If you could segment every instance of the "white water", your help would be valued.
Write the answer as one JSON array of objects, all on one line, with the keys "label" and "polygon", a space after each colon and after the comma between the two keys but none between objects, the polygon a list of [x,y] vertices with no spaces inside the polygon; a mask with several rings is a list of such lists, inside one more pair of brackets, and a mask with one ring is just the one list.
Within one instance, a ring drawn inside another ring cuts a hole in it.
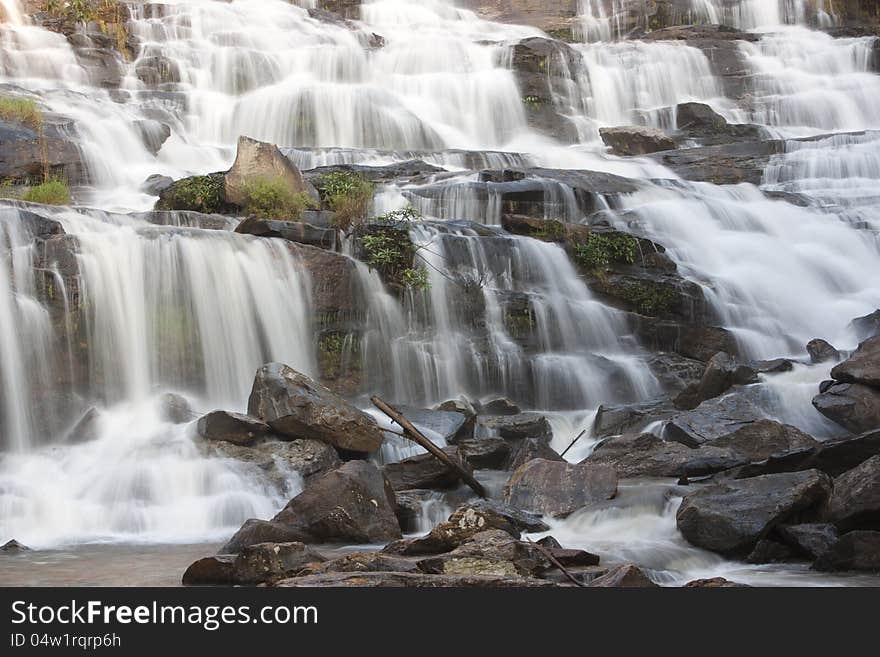
[{"label": "white water", "polygon": [[[653,397],[658,390],[619,314],[595,300],[558,246],[504,235],[478,239],[475,225],[441,223],[466,220],[497,227],[501,212],[491,184],[478,184],[472,170],[536,165],[595,169],[643,179],[642,190],[605,209],[605,218],[660,241],[688,276],[702,285],[722,321],[753,357],[803,356],[803,344],[820,336],[843,348],[855,347],[848,321],[880,306],[877,191],[880,168],[876,132],[795,142],[797,137],[880,128],[880,78],[868,70],[872,39],[835,39],[803,27],[812,20],[800,2],[694,2],[690,19],[766,32],[760,42],[740,45],[751,73],[748,104],[727,99],[703,52],[686,44],[610,40],[621,37],[620,2],[585,1],[582,43],[554,101],[579,127],[580,145],[559,144],[530,130],[509,60],[511,43],[538,30],[485,22],[447,2],[387,0],[366,3],[356,29],[313,21],[301,7],[277,0],[222,2],[187,0],[152,8],[136,7],[131,30],[144,44],[135,61],[122,63],[124,94],[99,89],[63,37],[29,24],[2,1],[8,22],[0,26],[0,81],[33,93],[46,108],[73,119],[89,172],[89,188],[75,191],[102,211],[46,211],[77,237],[85,317],[82,332],[92,354],[75,406],[100,408],[99,438],[81,445],[60,445],[42,432],[38,398],[60,365],[74,369],[71,345],[49,363],[60,329],[37,299],[33,246],[17,225],[17,209],[0,208],[0,373],[6,453],[0,463],[0,534],[38,547],[89,541],[189,541],[223,539],[247,517],[269,517],[285,500],[242,463],[204,458],[191,442],[191,427],[169,425],[157,415],[155,397],[166,389],[186,393],[197,411],[242,408],[256,367],[277,359],[309,373],[315,371],[308,278],[284,244],[194,229],[160,228],[113,212],[144,210],[155,200],[137,189],[146,176],[214,172],[228,167],[240,133],[279,143],[302,168],[342,162],[387,163],[418,158],[459,173],[422,195],[418,185],[380,190],[377,211],[414,203],[433,221],[413,230],[429,269],[431,289],[396,301],[365,266],[358,275],[369,303],[368,368],[374,388],[399,401],[422,404],[460,396],[508,395],[533,408],[566,410],[553,415],[554,447],[561,451],[591,420],[598,404]],[[651,185],[647,179],[676,177],[653,161],[610,158],[598,141],[597,127],[635,123],[673,130],[676,103],[705,101],[732,121],[761,123],[789,142],[764,173],[764,189],[802,194],[813,204],[809,209],[768,199],[755,187],[721,188],[706,184]],[[603,551],[610,560],[637,559],[667,583],[693,573],[751,574],[687,546],[674,529],[674,499],[576,515],[553,532],[561,541]],[[821,420],[808,403],[827,366],[772,378],[767,387],[784,401],[786,421],[819,431]],[[546,183],[547,217],[585,221],[569,188]],[[167,122],[173,134],[155,157],[147,150],[133,124],[147,118]],[[511,294],[526,294],[531,326],[524,336],[513,336],[503,317]],[[154,57],[165,58],[176,76],[152,90],[136,73]],[[462,281],[479,282],[479,311],[472,316],[460,304]],[[582,459],[594,444],[587,436],[568,457]],[[412,454],[389,443],[385,460]]]}]

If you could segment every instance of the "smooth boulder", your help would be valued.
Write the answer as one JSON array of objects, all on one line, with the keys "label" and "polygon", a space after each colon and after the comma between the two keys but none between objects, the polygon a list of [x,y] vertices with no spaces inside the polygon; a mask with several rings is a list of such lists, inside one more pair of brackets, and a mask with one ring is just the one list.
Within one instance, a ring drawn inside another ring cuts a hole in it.
[{"label": "smooth boulder", "polygon": [[867,529],[880,530],[880,454],[865,461],[855,468],[841,475],[834,480],[834,489],[828,504],[828,519],[841,529]]},{"label": "smooth boulder", "polygon": [[840,383],[835,382],[823,387],[822,392],[811,400],[814,408],[833,421],[853,433],[858,434],[880,428],[880,389],[858,383]]},{"label": "smooth boulder", "polygon": [[301,173],[280,151],[275,145],[259,141],[243,136],[239,138],[236,159],[231,169],[224,176],[225,202],[241,207],[247,206],[247,185],[256,180],[278,180],[292,193],[306,193],[317,199],[317,193],[312,185],[306,182]]},{"label": "smooth boulder", "polygon": [[613,467],[605,465],[572,464],[562,461],[551,461],[543,459],[533,459],[513,472],[504,489],[504,501],[514,507],[537,513],[559,517],[563,517],[592,504],[614,498],[617,494],[618,478],[617,472]]},{"label": "smooth boulder", "polygon": [[614,154],[624,156],[636,156],[665,151],[674,150],[677,146],[676,142],[660,130],[641,126],[624,126],[618,127],[600,128],[600,135],[603,141],[611,150]]},{"label": "smooth boulder", "polygon": [[310,438],[324,441],[340,449],[358,452],[374,452],[380,447],[384,439],[384,434],[373,418],[351,405],[342,398],[305,375],[283,364],[273,363],[264,366],[257,372],[248,404],[248,414],[265,422],[278,434],[298,438]]},{"label": "smooth boulder", "polygon": [[270,430],[268,425],[254,418],[239,414],[225,411],[214,411],[198,419],[197,428],[198,434],[207,440],[224,441],[243,446],[251,445],[259,438],[267,434]]},{"label": "smooth boulder", "polygon": [[859,571],[880,572],[880,531],[853,531],[844,535],[824,554],[814,563],[814,569],[822,571]]},{"label": "smooth boulder", "polygon": [[856,383],[880,388],[880,335],[869,339],[861,343],[856,351],[846,360],[834,367],[831,372],[832,379],[846,383]]}]

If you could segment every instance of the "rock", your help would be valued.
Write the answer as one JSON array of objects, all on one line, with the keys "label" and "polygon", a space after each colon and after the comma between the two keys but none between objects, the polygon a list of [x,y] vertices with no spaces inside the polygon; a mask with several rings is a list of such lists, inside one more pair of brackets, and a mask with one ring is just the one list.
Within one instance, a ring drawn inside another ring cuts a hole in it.
[{"label": "rock", "polygon": [[865,461],[855,468],[841,475],[834,480],[834,488],[828,504],[828,519],[842,530],[857,529],[880,530],[880,454]]},{"label": "rock", "polygon": [[233,583],[240,585],[253,585],[293,576],[307,566],[313,563],[326,561],[324,557],[310,549],[307,545],[299,542],[289,543],[267,543],[252,545],[244,548],[236,557],[233,564]]},{"label": "rock", "polygon": [[477,417],[477,426],[475,432],[478,437],[483,436],[498,437],[511,441],[516,441],[528,438],[535,438],[550,442],[553,436],[550,424],[545,416],[535,413],[523,413],[518,415],[502,416],[487,416],[481,415]]},{"label": "rock", "polygon": [[687,138],[696,140],[703,146],[716,145],[741,141],[753,141],[760,140],[766,137],[765,131],[761,126],[746,124],[730,124],[719,114],[706,104],[690,102],[679,104],[676,108],[677,127]]},{"label": "rock", "polygon": [[640,477],[700,477],[722,471],[745,464],[749,461],[732,450],[709,445],[694,449],[676,442],[667,442],[652,434],[626,435],[604,440],[583,463],[585,464],[614,466],[621,478]]},{"label": "rock", "polygon": [[593,426],[592,433],[596,438],[618,435],[626,433],[637,434],[655,422],[666,420],[675,413],[675,409],[666,400],[659,400],[621,406],[609,406],[603,405],[599,407]]},{"label": "rock", "polygon": [[873,337],[880,336],[880,309],[868,315],[854,319],[851,323],[850,326],[857,336],[859,340],[863,341]]},{"label": "rock", "polygon": [[671,352],[660,352],[652,354],[647,360],[647,364],[665,393],[673,398],[692,385],[698,384],[702,378],[706,368],[706,363],[687,358]]},{"label": "rock", "polygon": [[641,569],[634,565],[630,564],[626,564],[615,567],[607,573],[595,579],[589,583],[589,587],[614,588],[656,588],[659,586],[651,580]]},{"label": "rock", "polygon": [[550,461],[565,461],[545,440],[534,438],[528,438],[519,442],[517,446],[512,452],[505,469],[510,470],[516,470],[521,466],[534,459],[540,459]]},{"label": "rock", "polygon": [[515,403],[508,399],[504,398],[500,398],[491,401],[481,406],[481,413],[486,415],[501,416],[509,416],[521,414],[521,409]]},{"label": "rock", "polygon": [[396,588],[405,587],[428,588],[456,588],[471,587],[496,588],[553,587],[554,583],[539,579],[519,577],[509,577],[486,575],[435,575],[399,572],[359,572],[355,573],[330,573],[307,576],[283,580],[274,584],[278,587],[322,587],[345,588]]},{"label": "rock", "polygon": [[696,409],[679,414],[664,424],[664,438],[695,448],[731,434],[740,429],[761,419],[762,413],[749,394],[738,394],[744,390],[735,389],[735,391],[722,397],[704,402]]},{"label": "rock", "polygon": [[264,472],[264,476],[274,483],[279,490],[286,492],[290,485],[290,472],[298,473],[306,482],[338,467],[341,463],[338,453],[333,447],[324,442],[310,439],[282,440],[269,437],[247,446],[239,445],[223,441],[212,441],[203,444],[207,453],[254,464]]},{"label": "rock", "polygon": [[715,447],[729,449],[735,454],[751,461],[759,461],[797,450],[816,448],[820,443],[795,427],[781,424],[771,420],[760,420],[745,425],[732,433],[713,440],[710,444]]},{"label": "rock", "polygon": [[814,561],[823,555],[837,542],[839,535],[835,525],[812,523],[777,527],[776,533],[782,542],[790,546],[797,553]]},{"label": "rock", "polygon": [[373,551],[348,553],[341,557],[318,564],[314,564],[304,569],[298,576],[306,576],[327,573],[391,572],[402,573],[422,573],[415,560]]},{"label": "rock", "polygon": [[156,156],[171,135],[171,128],[167,124],[151,119],[142,119],[134,122],[133,126],[140,135],[143,144],[147,151]]},{"label": "rock", "polygon": [[482,438],[457,441],[457,445],[461,453],[473,469],[480,469],[501,470],[506,469],[511,455],[512,443],[500,438]]},{"label": "rock", "polygon": [[252,444],[259,438],[266,435],[270,430],[268,425],[252,417],[225,411],[214,411],[200,418],[197,425],[197,429],[200,436],[208,440],[218,440],[246,446]]},{"label": "rock", "polygon": [[418,428],[435,441],[439,439],[448,443],[454,443],[459,440],[471,437],[473,432],[473,422],[468,422],[468,416],[460,412],[439,410],[419,409],[408,406],[396,406],[399,411]]},{"label": "rock", "polygon": [[549,560],[531,543],[516,540],[503,530],[490,530],[475,535],[447,554],[423,559],[418,562],[419,568],[425,573],[447,575],[489,575],[509,577],[524,576],[535,576],[552,566]]},{"label": "rock", "polygon": [[336,249],[336,233],[334,229],[317,227],[301,221],[279,221],[252,216],[244,220],[236,227],[235,232],[241,234],[246,234],[266,238],[279,238],[294,242],[313,246],[324,249],[332,250]]},{"label": "rock", "polygon": [[763,539],[758,541],[757,545],[746,558],[747,562],[753,564],[760,564],[784,562],[790,561],[794,555],[793,551],[789,546],[773,540]]},{"label": "rock", "polygon": [[43,113],[42,129],[22,123],[0,119],[0,179],[13,184],[27,184],[32,180],[41,180],[47,168],[50,176],[66,180],[72,185],[83,183],[86,172],[86,167],[82,159],[82,155],[76,143],[67,135],[76,134],[75,124],[71,119]]},{"label": "rock", "polygon": [[615,155],[626,156],[636,156],[665,151],[674,150],[677,146],[674,140],[666,135],[663,131],[657,129],[639,126],[622,126],[624,127],[600,128],[599,132],[603,141]]},{"label": "rock", "polygon": [[336,394],[286,365],[271,363],[258,369],[248,404],[248,414],[264,421],[279,435],[321,440],[340,449],[359,452],[374,452],[382,445],[384,433],[370,416],[353,407]]},{"label": "rock", "polygon": [[846,383],[857,383],[873,387],[880,388],[880,335],[869,339],[861,343],[856,351],[848,359],[834,367],[831,372],[831,376],[836,380]]},{"label": "rock", "polygon": [[515,509],[505,504],[490,500],[478,500],[461,506],[445,521],[436,526],[429,534],[423,537],[401,541],[386,546],[385,551],[393,554],[412,555],[437,554],[447,552],[456,548],[472,537],[479,533],[491,530],[501,530],[518,539],[523,531],[534,532],[545,531],[550,528],[535,515]]},{"label": "rock", "polygon": [[833,546],[816,561],[813,568],[823,571],[843,571],[847,570],[876,572],[880,571],[880,531],[854,531],[843,535]]},{"label": "rock", "polygon": [[234,580],[233,574],[235,557],[231,555],[220,555],[202,558],[196,561],[187,568],[182,577],[182,585],[187,586],[220,586],[231,585]]},{"label": "rock", "polygon": [[184,424],[190,422],[195,416],[187,399],[180,395],[173,393],[163,393],[159,399],[159,407],[160,417],[165,421],[175,424]]},{"label": "rock", "polygon": [[685,410],[691,410],[698,407],[702,402],[719,396],[735,385],[746,385],[758,382],[757,373],[752,367],[738,363],[733,357],[721,351],[710,359],[699,382],[687,387],[675,400],[675,407]]},{"label": "rock", "polygon": [[534,458],[513,472],[505,487],[505,502],[514,507],[537,513],[560,517],[568,515],[579,509],[594,503],[611,499],[616,496],[618,479],[616,470],[612,467],[603,465],[571,464]]},{"label": "rock", "polygon": [[224,195],[223,179],[223,173],[214,173],[209,175],[194,176],[178,180],[158,190],[159,197],[154,206],[154,211],[190,211],[209,215],[216,214],[226,214],[236,212],[237,208],[226,203]]},{"label": "rock", "polygon": [[0,547],[0,552],[9,553],[17,553],[30,551],[30,548],[29,548],[13,538],[1,546]]},{"label": "rock", "polygon": [[782,139],[744,142],[665,151],[652,156],[686,180],[708,182],[719,185],[730,185],[744,183],[760,185],[763,178],[763,173],[773,156],[782,155],[785,151],[785,143]]},{"label": "rock", "polygon": [[778,525],[816,515],[818,508],[826,501],[831,490],[831,481],[826,475],[814,470],[804,472],[767,475],[742,480],[708,485],[688,494],[684,499],[677,513],[677,526],[687,540],[698,547],[731,556],[745,556],[753,550],[756,544]]},{"label": "rock", "polygon": [[96,408],[92,407],[87,410],[70,430],[65,434],[65,442],[71,444],[79,444],[96,440],[100,435],[100,422],[101,414]]},{"label": "rock", "polygon": [[[434,456],[430,454],[423,454],[395,463],[386,464],[383,468],[383,472],[395,491],[415,489],[443,489],[454,488],[460,481],[459,474],[447,466]],[[453,446],[442,449],[450,459],[460,464],[466,471],[471,472],[470,466],[458,447]]]},{"label": "rock", "polygon": [[718,327],[698,326],[696,327],[686,327],[682,330],[678,330],[674,351],[686,357],[700,361],[707,362],[717,353],[722,352],[736,356],[739,351],[735,337],[728,330]]},{"label": "rock", "polygon": [[857,383],[835,383],[813,398],[812,404],[821,413],[833,421],[852,432],[857,434],[870,431],[880,427],[880,389]]},{"label": "rock", "polygon": [[159,174],[154,174],[146,178],[140,187],[140,191],[153,196],[158,196],[165,190],[172,186],[174,182],[173,178]]},{"label": "rock", "polygon": [[251,519],[246,521],[230,540],[220,549],[220,554],[235,555],[248,546],[265,543],[305,542],[309,540],[308,534],[300,527],[292,526],[282,522]]},{"label": "rock", "polygon": [[820,363],[830,361],[837,361],[840,357],[840,352],[834,347],[826,341],[822,339],[813,339],[806,345],[806,349],[813,363]]},{"label": "rock", "polygon": [[477,412],[471,403],[467,400],[463,398],[453,400],[449,400],[438,405],[436,410],[440,411],[460,413],[467,418],[471,418],[476,416]]},{"label": "rock", "polygon": [[305,181],[300,171],[278,150],[277,146],[242,136],[239,139],[236,159],[231,169],[224,176],[226,202],[241,207],[247,204],[245,189],[247,184],[252,181],[262,179],[280,180],[292,193],[306,193],[317,201],[319,197],[313,186]]},{"label": "rock", "polygon": [[715,578],[694,580],[686,584],[681,588],[747,588],[747,585],[739,584],[721,577],[717,577]]}]

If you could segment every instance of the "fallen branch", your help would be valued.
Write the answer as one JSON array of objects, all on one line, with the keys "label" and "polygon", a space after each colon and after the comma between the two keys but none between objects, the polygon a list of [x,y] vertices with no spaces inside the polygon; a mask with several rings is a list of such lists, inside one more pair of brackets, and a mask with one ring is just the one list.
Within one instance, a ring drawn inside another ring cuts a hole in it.
[{"label": "fallen branch", "polygon": [[584,429],[569,445],[562,453],[561,456],[563,459],[568,452],[580,439],[582,437],[586,434],[587,430],[588,429]]},{"label": "fallen branch", "polygon": [[551,552],[536,542],[531,541],[527,536],[526,540],[533,546],[558,569],[562,572],[564,576],[576,585],[580,587],[587,587],[587,585],[576,578],[555,558]]},{"label": "fallen branch", "polygon": [[376,407],[403,428],[405,436],[425,449],[444,464],[451,469],[479,496],[483,498],[487,497],[485,490],[477,480],[459,464],[452,459],[441,449],[425,436],[401,413],[378,397],[374,396],[370,399]]}]

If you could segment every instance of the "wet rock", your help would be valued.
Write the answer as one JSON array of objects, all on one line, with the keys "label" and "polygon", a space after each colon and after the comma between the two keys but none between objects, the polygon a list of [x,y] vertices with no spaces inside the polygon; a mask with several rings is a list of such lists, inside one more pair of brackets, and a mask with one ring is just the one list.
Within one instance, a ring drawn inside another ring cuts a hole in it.
[{"label": "wet rock", "polygon": [[703,376],[706,367],[705,363],[681,356],[681,355],[669,352],[660,352],[651,355],[647,361],[652,373],[667,394],[673,397],[679,394],[690,386],[698,384]]},{"label": "wet rock", "polygon": [[865,529],[880,530],[880,454],[865,461],[855,468],[841,475],[834,480],[834,489],[828,504],[828,519],[842,530],[855,529]]},{"label": "wet rock", "polygon": [[794,551],[787,545],[773,540],[763,539],[758,541],[757,545],[746,558],[747,563],[758,564],[777,563],[791,561],[794,556]]},{"label": "wet rock", "polygon": [[491,530],[501,530],[518,539],[523,531],[532,532],[546,531],[549,527],[541,521],[539,517],[493,500],[481,500],[462,505],[445,521],[436,526],[428,535],[419,538],[402,540],[386,546],[385,551],[393,554],[412,555],[438,554],[450,551],[461,545],[476,534]]},{"label": "wet rock", "polygon": [[147,88],[154,89],[158,88],[164,85],[173,85],[181,82],[181,76],[178,64],[173,60],[167,57],[160,55],[144,57],[139,59],[135,68],[135,75]]},{"label": "wet rock", "polygon": [[71,444],[79,444],[96,440],[100,435],[100,413],[96,408],[92,407],[87,410],[70,430],[65,435],[65,442]]},{"label": "wet rock", "polygon": [[552,429],[549,422],[545,416],[535,413],[523,413],[518,415],[502,416],[487,416],[481,415],[477,417],[476,435],[481,436],[499,437],[511,441],[517,441],[529,438],[533,438],[549,442],[553,439]]},{"label": "wet rock", "polygon": [[416,490],[408,490],[396,491],[397,506],[396,513],[399,523],[404,534],[414,534],[423,531],[423,518],[429,514],[432,506],[437,505],[437,511],[441,513],[446,506],[443,500],[442,494],[432,490]]},{"label": "wet rock", "polygon": [[846,383],[856,383],[877,388],[880,388],[880,336],[869,339],[861,343],[856,351],[848,359],[834,367],[831,372],[831,376],[836,380]]},{"label": "wet rock", "polygon": [[758,382],[757,373],[752,367],[742,364],[725,352],[720,352],[712,357],[709,361],[699,382],[687,387],[675,400],[676,407],[685,410],[692,410],[700,405],[704,401],[717,397],[736,385],[746,385]]},{"label": "wet rock", "polygon": [[640,435],[626,435],[605,440],[595,450],[583,463],[587,464],[612,466],[616,468],[620,477],[699,477],[719,472],[747,463],[747,459],[731,450],[709,445],[697,449],[693,449],[676,442],[666,442],[651,433]]},{"label": "wet rock", "polygon": [[349,404],[345,400],[308,377],[283,364],[271,363],[258,369],[248,404],[248,414],[265,422],[277,433],[286,436],[321,440],[340,449],[358,452],[372,452],[377,450],[383,442],[384,434],[372,418]]},{"label": "wet rock", "polygon": [[840,356],[840,352],[834,347],[826,341],[821,339],[813,339],[806,346],[807,353],[813,363],[819,363],[839,360]]},{"label": "wet rock", "polygon": [[159,405],[160,417],[165,421],[177,424],[184,424],[189,422],[196,417],[187,399],[180,395],[173,393],[163,393],[159,399]]},{"label": "wet rock", "polygon": [[374,552],[354,552],[335,559],[318,564],[312,564],[297,575],[306,576],[327,573],[393,572],[400,573],[422,573],[415,560],[373,551]]},{"label": "wet rock", "polygon": [[182,585],[187,586],[220,586],[231,585],[235,579],[233,578],[235,555],[219,555],[202,558],[196,561],[187,568],[182,577]]},{"label": "wet rock", "polygon": [[595,437],[605,437],[627,433],[636,434],[642,431],[655,422],[666,420],[676,414],[672,404],[664,400],[656,400],[629,405],[617,406],[600,405],[595,419],[592,432]]},{"label": "wet rock", "polygon": [[778,527],[775,532],[781,540],[792,548],[796,553],[812,560],[817,559],[826,553],[837,541],[839,537],[837,529],[832,524],[809,523],[797,525]]},{"label": "wet rock", "polygon": [[41,128],[17,122],[0,119],[0,179],[13,184],[28,184],[34,180],[41,180],[46,172],[51,176],[67,180],[70,185],[79,184],[85,180],[86,169],[81,153],[76,143],[69,138],[67,134],[75,134],[74,121],[58,116],[44,113]]},{"label": "wet rock", "polygon": [[813,568],[823,571],[859,571],[880,572],[880,531],[854,531],[843,535],[835,544],[816,561]]},{"label": "wet rock", "polygon": [[514,507],[537,513],[560,517],[568,515],[579,509],[594,503],[611,499],[616,496],[618,479],[616,470],[612,467],[603,465],[573,464],[534,458],[513,472],[505,487],[505,502]]},{"label": "wet rock", "polygon": [[763,179],[763,172],[773,156],[783,154],[785,150],[785,142],[781,140],[756,141],[683,149],[658,153],[654,157],[684,179],[723,185],[746,183],[760,185]]},{"label": "wet rock", "polygon": [[715,578],[694,580],[684,585],[683,588],[747,588],[747,585],[736,583],[721,577]]},{"label": "wet rock", "polygon": [[204,443],[204,449],[209,454],[234,459],[253,464],[262,470],[266,479],[275,485],[280,491],[289,492],[290,485],[299,485],[291,481],[291,473],[298,473],[306,482],[338,467],[341,463],[338,453],[332,446],[320,441],[308,439],[287,440],[283,441],[270,437],[247,446],[239,445],[223,441],[213,441]]},{"label": "wet rock", "polygon": [[880,336],[880,309],[868,315],[854,319],[851,323],[851,327],[858,337],[859,340],[866,340],[873,337]]},{"label": "wet rock", "polygon": [[485,415],[502,416],[511,416],[521,414],[521,409],[515,403],[508,399],[504,398],[498,398],[490,401],[482,405],[480,412]]},{"label": "wet rock", "polygon": [[622,156],[636,156],[665,151],[674,150],[677,146],[674,140],[666,135],[663,131],[657,129],[639,126],[624,126],[609,128],[600,128],[599,132],[603,141],[611,150],[614,154]]},{"label": "wet rock", "polygon": [[550,461],[565,461],[545,440],[533,438],[528,438],[519,442],[517,446],[513,449],[509,460],[505,469],[510,470],[514,470],[534,459],[540,459]]},{"label": "wet rock", "polygon": [[228,203],[241,207],[247,204],[246,185],[250,182],[261,179],[282,181],[286,188],[295,193],[305,193],[318,201],[318,193],[311,184],[307,183],[298,169],[278,150],[277,146],[242,136],[239,139],[236,159],[231,169],[225,175],[225,198]]},{"label": "wet rock", "polygon": [[764,130],[761,126],[746,124],[731,124],[719,114],[706,104],[693,102],[679,104],[676,108],[676,116],[678,129],[686,138],[697,140],[700,144],[705,146],[716,145],[741,141],[754,141],[763,139],[766,135]]},{"label": "wet rock", "polygon": [[475,535],[447,554],[423,559],[418,562],[419,568],[425,573],[448,575],[488,575],[509,577],[524,576],[535,576],[552,566],[550,561],[532,544],[514,539],[504,530],[490,530]]},{"label": "wet rock", "polygon": [[822,414],[843,427],[854,433],[863,433],[880,427],[880,389],[857,383],[834,383],[825,389],[811,401],[813,406]]},{"label": "wet rock", "polygon": [[458,588],[467,587],[498,588],[551,587],[556,585],[541,579],[518,577],[509,577],[486,575],[436,575],[394,572],[360,572],[356,573],[328,573],[288,579],[277,582],[274,586],[283,587],[383,588],[415,587],[420,588]]},{"label": "wet rock", "polygon": [[471,437],[473,430],[473,422],[469,427],[468,415],[455,411],[420,409],[404,405],[395,407],[409,420],[432,439],[439,439],[449,443],[454,443],[459,440]]},{"label": "wet rock", "polygon": [[299,541],[289,543],[267,543],[252,545],[244,548],[236,557],[233,564],[233,583],[241,585],[252,585],[271,581],[281,578],[293,576],[307,566],[314,563],[326,561],[324,557]]},{"label": "wet rock", "polygon": [[678,414],[664,425],[664,438],[695,448],[701,445],[731,434],[743,427],[762,419],[762,412],[754,402],[754,397],[749,389],[736,388],[728,394],[722,397],[706,401],[693,410]]},{"label": "wet rock", "polygon": [[472,404],[466,399],[461,398],[453,400],[449,400],[438,405],[436,410],[440,411],[460,413],[467,418],[470,418],[476,416],[477,412]]},{"label": "wet rock", "polygon": [[224,178],[222,173],[215,173],[206,175],[194,176],[178,180],[158,190],[159,198],[153,207],[155,211],[190,211],[205,214],[227,214],[234,213],[239,209],[225,202],[223,182]]},{"label": "wet rock", "polygon": [[152,119],[142,119],[134,122],[134,128],[137,130],[146,149],[154,156],[158,154],[164,144],[171,135],[171,129],[168,125]]},{"label": "wet rock", "polygon": [[589,583],[589,587],[608,588],[656,588],[659,586],[651,580],[641,569],[634,565],[630,564],[626,564],[615,567],[607,573],[595,579]]},{"label": "wet rock", "polygon": [[814,470],[804,472],[769,475],[705,486],[687,495],[677,513],[677,526],[687,540],[698,547],[731,556],[744,556],[750,553],[758,542],[778,525],[815,516],[830,494],[831,482],[827,476]]},{"label": "wet rock", "polygon": [[505,470],[510,459],[513,443],[500,438],[482,438],[457,441],[460,452],[472,468],[476,469]]},{"label": "wet rock", "polygon": [[285,221],[273,220],[256,217],[250,217],[242,221],[236,228],[234,232],[267,238],[279,238],[324,249],[334,250],[336,246],[336,233],[333,229],[316,227],[301,221]]},{"label": "wet rock", "polygon": [[171,177],[158,174],[154,174],[146,178],[140,187],[140,191],[150,195],[159,196],[161,192],[167,189],[173,185],[174,181]]},{"label": "wet rock", "polygon": [[820,443],[795,427],[770,420],[760,420],[745,425],[730,434],[714,439],[710,444],[715,447],[729,449],[735,454],[752,461],[759,461],[798,450],[802,450],[817,447]]},{"label": "wet rock", "polygon": [[29,548],[13,538],[1,546],[0,547],[0,552],[9,553],[17,553],[30,551],[30,548]]},{"label": "wet rock", "polygon": [[[431,454],[423,454],[395,463],[387,464],[381,469],[395,491],[417,489],[446,489],[455,487],[460,481],[459,474],[447,466]],[[460,465],[465,471],[472,472],[468,462],[458,447],[453,446],[442,449],[449,458]]]},{"label": "wet rock", "polygon": [[247,446],[252,444],[259,438],[266,435],[270,430],[268,425],[252,417],[225,411],[214,411],[200,418],[197,425],[197,430],[200,436],[208,440],[216,440],[229,442],[234,444]]}]

